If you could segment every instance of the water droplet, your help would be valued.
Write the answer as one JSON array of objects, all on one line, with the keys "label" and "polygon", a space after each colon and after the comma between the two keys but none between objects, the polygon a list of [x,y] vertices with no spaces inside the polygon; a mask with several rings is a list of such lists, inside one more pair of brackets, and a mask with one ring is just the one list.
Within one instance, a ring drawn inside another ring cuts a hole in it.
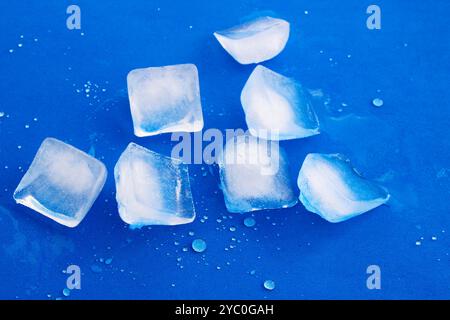
[{"label": "water droplet", "polygon": [[195,252],[199,252],[200,253],[205,251],[206,249],[206,242],[204,240],[200,239],[194,239],[192,243],[192,248]]},{"label": "water droplet", "polygon": [[273,290],[275,287],[275,282],[272,280],[265,280],[264,283],[264,288],[268,290]]},{"label": "water droplet", "polygon": [[9,49],[9,53],[13,53],[15,51],[13,49]]},{"label": "water droplet", "polygon": [[0,118],[4,117],[5,115],[5,113],[1,111],[0,112]]},{"label": "water droplet", "polygon": [[105,264],[108,265],[110,265],[112,263],[113,259],[111,258],[109,258],[105,260]]},{"label": "water droplet", "polygon": [[228,229],[232,232],[236,231],[236,227],[233,227],[233,226]]},{"label": "water droplet", "polygon": [[96,273],[100,273],[102,272],[102,268],[98,265],[94,264],[95,265],[91,265],[91,268],[90,266],[92,272]]},{"label": "water droplet", "polygon": [[69,290],[71,289],[66,288],[64,289],[63,290],[63,295],[66,297],[70,296],[71,291]]},{"label": "water droplet", "polygon": [[437,239],[437,237],[436,236],[432,236],[431,239],[431,240],[436,241]]},{"label": "water droplet", "polygon": [[416,241],[415,245],[416,243],[416,246],[420,246],[421,245],[421,241]]},{"label": "water droplet", "polygon": [[190,235],[188,236],[194,236],[195,233],[192,231],[191,230],[188,234]]},{"label": "water droplet", "polygon": [[244,225],[247,227],[251,227],[255,226],[256,222],[254,218],[249,217],[249,218],[244,219]]},{"label": "water droplet", "polygon": [[373,106],[378,107],[379,107],[383,106],[384,103],[382,99],[378,98],[374,98],[372,102]]}]

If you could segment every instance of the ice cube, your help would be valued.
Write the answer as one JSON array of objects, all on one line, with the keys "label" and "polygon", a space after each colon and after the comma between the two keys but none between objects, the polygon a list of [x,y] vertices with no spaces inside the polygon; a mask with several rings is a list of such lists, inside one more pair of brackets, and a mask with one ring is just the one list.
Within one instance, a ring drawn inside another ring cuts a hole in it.
[{"label": "ice cube", "polygon": [[390,196],[387,191],[376,183],[365,179],[353,168],[349,160],[342,155],[338,154],[308,154],[301,167],[298,179],[298,184],[300,191],[300,200],[307,210],[316,213],[328,221],[333,223],[343,221],[373,209],[387,202]]},{"label": "ice cube", "polygon": [[147,149],[134,143],[130,143],[117,162],[114,171],[116,186],[116,196],[120,216],[124,222],[138,228],[147,225],[174,225],[190,223],[196,218],[190,186],[188,166],[177,159],[167,157]]},{"label": "ice cube", "polygon": [[240,135],[228,140],[226,144],[223,152],[219,157],[219,163],[221,184],[221,188],[224,194],[225,204],[229,212],[247,212],[265,209],[287,208],[296,204],[298,200],[292,189],[293,184],[289,176],[288,169],[288,164],[283,150],[279,148],[278,143],[261,139],[248,135]]},{"label": "ice cube", "polygon": [[237,61],[242,64],[246,64],[257,63],[271,59],[279,54],[284,48],[289,38],[290,26],[288,22],[284,20],[267,16],[263,16],[226,30],[214,32],[214,35],[225,50]]},{"label": "ice cube", "polygon": [[107,171],[103,163],[70,145],[53,138],[46,138],[41,145],[32,163],[16,189],[13,196],[16,202],[24,205],[68,227],[76,227],[83,219],[93,204],[102,189],[106,179]]},{"label": "ice cube", "polygon": [[135,135],[139,137],[155,135],[170,132],[194,132],[202,130],[203,126],[203,119],[200,96],[198,72],[196,66],[192,64],[182,64],[170,66],[145,68],[132,70],[127,77],[128,91],[131,111]]},{"label": "ice cube", "polygon": [[271,138],[277,140],[283,140],[301,138],[319,134],[319,123],[311,102],[309,94],[298,82],[275,72],[263,66],[257,65],[242,90],[241,97],[241,101],[245,114],[246,120],[250,133],[255,136],[260,136],[260,132],[269,131],[273,133],[277,133],[278,138]]}]

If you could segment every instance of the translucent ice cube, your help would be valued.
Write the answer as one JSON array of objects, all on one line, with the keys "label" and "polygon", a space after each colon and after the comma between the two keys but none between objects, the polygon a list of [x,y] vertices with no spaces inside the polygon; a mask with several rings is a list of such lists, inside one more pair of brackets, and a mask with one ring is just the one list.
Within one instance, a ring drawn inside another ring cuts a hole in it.
[{"label": "translucent ice cube", "polygon": [[181,64],[170,66],[145,68],[132,70],[127,77],[129,99],[134,128],[135,135],[140,137],[156,135],[161,133],[172,132],[193,132],[200,131],[203,127],[203,119],[200,96],[198,72],[196,66],[192,64]]},{"label": "translucent ice cube", "polygon": [[190,223],[195,219],[195,213],[189,179],[188,167],[179,160],[167,157],[140,146],[131,142],[119,158],[114,170],[116,185],[116,198],[121,219],[134,227],[140,227],[146,225],[174,225]]},{"label": "translucent ice cube", "polygon": [[274,137],[273,140],[283,140],[308,137],[314,135],[319,134],[319,123],[310,100],[309,93],[303,89],[301,85],[294,80],[283,76],[265,67],[258,65],[251,74],[242,91],[241,96],[241,101],[245,114],[246,120],[250,133],[255,136],[260,136],[260,131],[270,131],[279,138]]},{"label": "translucent ice cube", "polygon": [[248,212],[257,210],[282,208],[291,207],[297,203],[297,199],[292,188],[293,185],[288,173],[288,164],[285,158],[284,151],[280,149],[277,142],[273,142],[261,139],[248,135],[241,135],[227,141],[223,152],[219,158],[219,163],[221,184],[227,209],[231,212]]},{"label": "translucent ice cube", "polygon": [[307,210],[318,214],[328,221],[333,223],[343,221],[368,211],[381,205],[387,202],[390,196],[383,188],[374,182],[367,180],[360,176],[351,165],[349,160],[343,156],[338,154],[308,154],[301,167],[298,179],[298,184],[300,191],[300,200]]},{"label": "translucent ice cube", "polygon": [[289,37],[290,26],[288,22],[281,19],[264,16],[226,30],[214,32],[214,35],[226,51],[236,60],[242,64],[246,64],[257,63],[271,59],[280,53],[284,48]]},{"label": "translucent ice cube", "polygon": [[47,138],[42,143],[31,165],[14,192],[14,198],[16,202],[24,205],[68,227],[76,227],[83,219],[93,204],[104,185],[107,174],[106,168],[101,162],[85,153],[65,143],[53,138]]}]

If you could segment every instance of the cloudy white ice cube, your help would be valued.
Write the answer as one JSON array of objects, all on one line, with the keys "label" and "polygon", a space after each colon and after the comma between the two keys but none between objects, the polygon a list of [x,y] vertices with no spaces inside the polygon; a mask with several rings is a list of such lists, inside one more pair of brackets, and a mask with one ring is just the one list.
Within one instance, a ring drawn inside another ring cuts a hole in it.
[{"label": "cloudy white ice cube", "polygon": [[200,95],[198,71],[195,65],[191,64],[182,64],[169,66],[144,68],[132,70],[127,77],[128,91],[131,111],[135,135],[139,137],[155,135],[170,132],[193,132],[200,131],[203,127],[203,118]]},{"label": "cloudy white ice cube", "polygon": [[215,32],[214,35],[225,50],[237,61],[242,64],[246,64],[257,63],[271,59],[279,54],[284,48],[289,38],[290,26],[288,22],[282,19],[267,16],[263,16],[225,30]]},{"label": "cloudy white ice cube", "polygon": [[293,185],[288,172],[288,164],[284,152],[279,146],[277,142],[269,141],[261,139],[248,135],[240,135],[228,140],[222,153],[219,158],[219,162],[221,186],[224,196],[226,206],[228,211],[233,212],[247,212],[265,209],[273,209],[290,207],[296,204],[298,200],[293,190]]},{"label": "cloudy white ice cube", "polygon": [[63,142],[53,138],[47,138],[42,143],[32,163],[16,189],[13,196],[16,202],[24,205],[68,227],[76,227],[83,219],[93,204],[104,185],[107,174],[106,168],[101,162],[85,153]]},{"label": "cloudy white ice cube", "polygon": [[261,132],[270,132],[274,136],[271,140],[283,140],[301,138],[319,134],[319,122],[311,101],[309,94],[296,80],[286,77],[271,70],[263,66],[258,65],[251,74],[244,87],[241,94],[241,103],[243,107],[247,124],[251,134],[255,136],[261,136]]},{"label": "cloudy white ice cube", "polygon": [[174,225],[190,223],[195,219],[195,212],[190,185],[188,166],[177,159],[170,158],[145,148],[134,143],[130,143],[119,159],[115,166],[114,173],[116,185],[116,196],[120,216],[124,222],[134,227],[141,227],[147,225]]},{"label": "cloudy white ice cube", "polygon": [[333,223],[343,221],[373,209],[387,202],[390,196],[386,190],[375,182],[363,178],[352,166],[350,162],[345,156],[338,154],[308,154],[303,163],[298,178],[298,186],[300,190],[300,200],[307,210],[316,213],[328,221]]}]

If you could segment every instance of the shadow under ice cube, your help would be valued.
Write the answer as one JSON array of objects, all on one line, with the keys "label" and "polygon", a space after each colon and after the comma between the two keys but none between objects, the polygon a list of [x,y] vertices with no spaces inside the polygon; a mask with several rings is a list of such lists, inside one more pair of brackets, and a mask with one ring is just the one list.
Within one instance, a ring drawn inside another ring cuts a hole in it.
[{"label": "shadow under ice cube", "polygon": [[95,201],[103,187],[107,176],[107,171],[102,162],[77,149],[72,146],[53,138],[47,138],[42,143],[32,163],[16,189],[13,196],[16,202],[24,205],[46,216],[63,225],[70,227],[76,227],[83,219]]},{"label": "shadow under ice cube", "polygon": [[170,132],[196,132],[202,130],[203,126],[203,118],[200,95],[198,72],[196,66],[192,64],[181,64],[169,66],[144,68],[132,70],[127,77],[128,92],[135,135],[139,137],[150,136]]},{"label": "shadow under ice cube", "polygon": [[119,214],[122,220],[133,227],[138,228],[147,225],[174,225],[190,223],[195,219],[195,212],[190,185],[188,166],[177,159],[167,157],[140,146],[134,143],[130,143],[117,162],[114,171],[116,186],[116,197],[118,204]]}]

